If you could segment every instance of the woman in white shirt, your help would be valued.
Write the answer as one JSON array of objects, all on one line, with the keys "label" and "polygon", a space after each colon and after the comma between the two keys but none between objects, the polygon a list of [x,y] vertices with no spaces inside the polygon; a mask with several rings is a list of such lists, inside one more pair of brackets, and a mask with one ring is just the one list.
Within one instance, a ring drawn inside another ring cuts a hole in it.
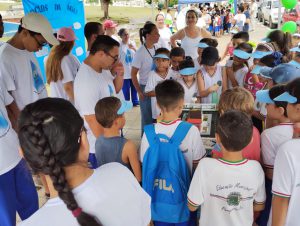
[{"label": "woman in white shirt", "polygon": [[123,65],[124,69],[124,80],[122,89],[124,96],[125,100],[129,102],[131,98],[134,107],[135,106],[139,105],[138,97],[137,96],[137,92],[132,82],[131,75],[131,71],[133,59],[136,51],[136,46],[134,42],[130,40],[129,30],[123,28],[119,30],[118,35],[119,35],[121,39],[119,51],[119,56],[120,60]]},{"label": "woman in white shirt", "polygon": [[170,29],[165,25],[165,18],[162,14],[158,14],[155,19],[157,28],[158,28],[160,36],[160,38],[158,42],[158,46],[163,47],[161,48],[166,48],[170,50],[171,48],[170,39],[172,34]]},{"label": "woman in white shirt", "polygon": [[65,27],[58,30],[57,35],[57,39],[59,40],[60,44],[52,48],[46,63],[46,71],[47,81],[50,86],[50,96],[55,97],[62,98],[70,101],[74,104],[74,99],[73,82],[80,65],[80,63],[76,57],[70,52],[74,46],[76,38],[74,31],[70,28]]},{"label": "woman in white shirt", "polygon": [[20,145],[25,159],[33,170],[37,173],[44,174],[50,189],[50,198],[43,207],[33,214],[32,216],[21,223],[22,226],[36,226],[40,225],[47,226],[99,226],[103,225],[108,226],[121,226],[125,225],[136,226],[145,226],[149,224],[151,216],[150,203],[150,197],[143,190],[131,172],[125,167],[117,163],[113,163],[107,164],[94,170],[88,167],[89,145],[84,127],[84,121],[76,109],[70,102],[60,98],[45,98],[26,106],[20,115],[19,122],[19,133]]}]

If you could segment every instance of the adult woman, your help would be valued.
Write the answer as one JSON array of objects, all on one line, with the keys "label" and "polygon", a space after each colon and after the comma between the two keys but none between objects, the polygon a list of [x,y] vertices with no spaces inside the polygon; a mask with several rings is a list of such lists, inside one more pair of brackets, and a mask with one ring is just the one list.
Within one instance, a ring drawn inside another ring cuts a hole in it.
[{"label": "adult woman", "polygon": [[136,106],[139,104],[136,90],[133,84],[131,77],[131,70],[133,58],[136,51],[136,47],[134,42],[130,40],[130,36],[128,30],[124,28],[123,28],[119,30],[118,35],[120,36],[121,40],[120,44],[119,53],[120,60],[122,63],[124,67],[124,81],[122,89],[124,96],[125,100],[130,101],[130,98],[134,106]]},{"label": "adult woman", "polygon": [[162,14],[158,14],[155,19],[157,28],[158,28],[160,36],[160,38],[158,42],[158,45],[163,48],[171,49],[170,39],[172,35],[172,34],[169,28],[165,26],[165,19],[163,15]]},{"label": "adult woman", "polygon": [[51,51],[48,58],[46,62],[46,71],[47,81],[50,85],[50,97],[56,97],[61,98],[74,102],[74,96],[73,83],[76,74],[80,65],[80,63],[76,57],[70,53],[73,47],[76,39],[74,31],[70,28],[65,27],[58,30],[57,34],[57,38],[60,42],[60,44],[56,46],[52,47]]},{"label": "adult woman", "polygon": [[[136,52],[132,65],[132,69],[131,74],[132,81],[138,93],[139,98],[140,102],[141,116],[142,124],[141,122],[142,130],[142,134],[143,132],[144,125],[151,124],[152,122],[152,117],[151,102],[150,98],[145,96],[144,93],[145,88],[148,78],[149,73],[153,68],[153,57],[157,48],[155,45],[158,41],[160,36],[158,29],[154,23],[150,22],[146,22],[143,28],[140,29],[140,40],[142,44],[140,48]],[[138,82],[137,74],[139,71],[139,80]]]},{"label": "adult woman", "polygon": [[40,209],[28,219],[21,223],[22,226],[35,226],[39,225],[50,226],[54,225],[59,226],[75,226],[79,225],[84,226],[93,226],[110,225],[119,226],[123,225],[142,226],[148,225],[150,221],[150,199],[140,186],[129,170],[117,163],[111,163],[92,171],[88,166],[89,145],[84,127],[84,121],[75,108],[70,102],[60,98],[45,98],[26,106],[21,113],[19,120],[19,130],[18,134],[22,151],[26,160],[31,168],[37,173],[44,174],[50,189],[50,200]]},{"label": "adult woman", "polygon": [[199,42],[202,38],[210,38],[211,34],[203,28],[199,28],[197,25],[198,18],[198,14],[194,9],[193,11],[192,9],[187,11],[186,16],[186,26],[185,28],[180,30],[172,36],[171,37],[171,44],[173,47],[177,47],[176,40],[181,40],[181,47],[185,50],[186,56],[190,56],[194,59],[198,57],[197,50],[197,46]]}]

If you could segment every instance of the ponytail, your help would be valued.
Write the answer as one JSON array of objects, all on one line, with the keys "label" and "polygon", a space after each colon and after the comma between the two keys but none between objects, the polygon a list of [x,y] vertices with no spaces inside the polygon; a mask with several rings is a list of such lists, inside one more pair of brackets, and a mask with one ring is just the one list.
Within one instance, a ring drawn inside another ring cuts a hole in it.
[{"label": "ponytail", "polygon": [[144,27],[139,30],[139,34],[141,43],[144,44],[145,42],[145,41],[147,34],[150,34],[153,30],[153,29],[157,28],[155,27],[157,26],[150,21],[147,21],[144,26]]},{"label": "ponytail", "polygon": [[144,41],[143,36],[144,38],[143,33],[143,28],[140,28],[139,31],[139,35],[141,44],[144,44]]},{"label": "ponytail", "polygon": [[[21,113],[19,121],[19,134],[20,144],[24,153],[24,157],[34,171],[40,173],[50,176],[54,187],[62,201],[63,201],[81,226],[100,226],[103,225],[92,216],[82,211],[77,202],[66,178],[64,167],[73,164],[77,159],[80,146],[80,142],[81,130],[83,126],[83,121],[78,114],[72,104],[62,99],[54,98],[46,98],[26,106]],[[68,117],[63,116],[63,111],[67,113]],[[54,109],[60,109],[56,113]],[[59,141],[54,142],[56,138]]]}]

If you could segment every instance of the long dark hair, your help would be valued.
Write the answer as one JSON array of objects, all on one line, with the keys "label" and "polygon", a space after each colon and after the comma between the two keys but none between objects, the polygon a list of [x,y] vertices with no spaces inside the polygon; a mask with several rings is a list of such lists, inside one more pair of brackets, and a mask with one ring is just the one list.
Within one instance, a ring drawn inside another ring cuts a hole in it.
[{"label": "long dark hair", "polygon": [[[34,172],[49,175],[59,196],[64,202],[70,211],[77,210],[79,207],[66,178],[64,167],[72,164],[77,161],[80,145],[80,138],[83,126],[83,120],[73,105],[69,102],[63,99],[57,98],[45,98],[26,106],[20,115],[18,123],[19,132],[18,133],[20,144],[24,154],[24,157]],[[101,226],[101,224],[92,216],[82,211],[77,217],[78,223],[82,226]]]},{"label": "long dark hair", "polygon": [[280,49],[280,51],[283,55],[288,57],[290,52],[289,51],[289,50],[292,46],[292,37],[290,33],[288,32],[284,32],[280,30],[274,30],[267,36],[271,41],[276,43]]},{"label": "long dark hair", "polygon": [[139,30],[139,34],[141,43],[144,44],[144,39],[146,39],[147,34],[150,34],[156,27],[157,26],[153,23],[149,21],[145,23],[144,27]]}]

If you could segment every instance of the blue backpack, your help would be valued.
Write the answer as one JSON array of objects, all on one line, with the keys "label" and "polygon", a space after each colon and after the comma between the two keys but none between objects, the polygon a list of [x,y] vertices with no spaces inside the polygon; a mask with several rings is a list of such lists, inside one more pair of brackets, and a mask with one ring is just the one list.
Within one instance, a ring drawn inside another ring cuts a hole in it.
[{"label": "blue backpack", "polygon": [[152,220],[171,223],[181,223],[189,220],[189,212],[187,202],[187,194],[191,180],[191,176],[182,152],[179,147],[192,125],[186,122],[181,122],[174,133],[174,135],[170,138],[163,134],[156,134],[155,131],[154,125],[147,125],[144,129],[147,139],[149,143],[149,147],[145,154],[143,159],[142,176],[143,189],[152,197],[151,208]]}]

